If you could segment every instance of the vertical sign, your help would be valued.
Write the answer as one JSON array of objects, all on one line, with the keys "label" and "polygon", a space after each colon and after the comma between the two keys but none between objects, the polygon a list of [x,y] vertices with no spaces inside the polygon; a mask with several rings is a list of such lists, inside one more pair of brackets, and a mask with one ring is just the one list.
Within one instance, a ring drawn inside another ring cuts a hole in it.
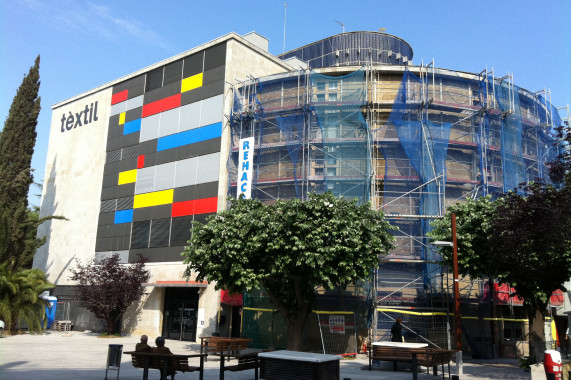
[{"label": "vertical sign", "polygon": [[238,185],[237,194],[238,197],[243,194],[244,198],[248,199],[251,198],[252,176],[253,159],[254,141],[254,137],[240,139],[239,146],[239,160],[237,184]]}]

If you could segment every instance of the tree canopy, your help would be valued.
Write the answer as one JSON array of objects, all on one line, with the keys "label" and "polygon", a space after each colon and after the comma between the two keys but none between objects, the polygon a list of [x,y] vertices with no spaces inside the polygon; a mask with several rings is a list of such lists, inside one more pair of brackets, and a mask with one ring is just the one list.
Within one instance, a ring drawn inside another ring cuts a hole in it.
[{"label": "tree canopy", "polygon": [[[39,73],[40,56],[38,56],[16,93],[0,136],[0,216],[7,225],[8,233],[3,236],[5,246],[4,253],[0,258],[0,262],[7,262],[10,269],[14,270],[31,267],[33,255],[37,247],[35,239],[36,226],[28,208],[28,194],[30,186],[33,182],[31,162],[36,140],[36,129],[41,100],[38,95],[40,86]],[[29,239],[30,235],[34,235],[32,240]]]},{"label": "tree canopy", "polygon": [[188,279],[196,271],[198,281],[205,279],[217,282],[217,288],[223,288],[233,292],[241,292],[261,288],[267,291],[274,306],[282,314],[288,325],[288,348],[300,349],[303,329],[314,302],[314,290],[319,287],[329,289],[339,286],[345,286],[358,280],[369,278],[374,268],[378,266],[380,256],[386,255],[393,246],[392,226],[385,220],[382,212],[371,210],[369,204],[358,205],[356,200],[350,201],[327,194],[310,194],[308,201],[294,200],[285,201],[279,200],[272,204],[266,205],[257,200],[240,198],[231,202],[230,208],[210,218],[207,224],[195,223],[192,230],[192,236],[184,252],[186,268],[185,275]]},{"label": "tree canopy", "polygon": [[147,282],[150,276],[149,271],[145,269],[145,261],[140,255],[137,262],[133,264],[121,264],[119,255],[115,254],[113,256],[98,261],[94,259],[85,265],[76,259],[76,267],[72,269],[70,279],[79,283],[76,292],[82,304],[98,318],[106,321],[106,332],[111,335],[119,332],[121,318],[129,306],[134,302],[140,300],[143,294],[142,283]]},{"label": "tree canopy", "polygon": [[[531,320],[531,342],[545,341],[543,326],[546,308],[551,294],[558,289],[565,290],[564,284],[571,276],[571,157],[568,149],[571,138],[568,126],[560,129],[560,138],[567,142],[556,162],[551,163],[550,176],[553,184],[540,180],[520,185],[517,191],[511,191],[492,202],[488,196],[449,207],[444,219],[432,223],[434,230],[429,234],[432,240],[451,240],[450,216],[453,212],[457,216],[458,265],[460,273],[474,277],[491,277],[514,286],[517,295],[523,298]],[[451,248],[441,248],[444,260],[450,266],[452,257]]]},{"label": "tree canopy", "polygon": [[[492,232],[492,220],[496,206],[489,196],[474,199],[469,199],[462,203],[458,203],[448,207],[447,212],[444,218],[435,220],[430,224],[433,228],[427,235],[434,241],[452,241],[451,218],[452,213],[456,214],[456,229],[458,249],[458,262],[459,274],[482,278],[495,277],[499,274],[493,258],[492,245],[488,238]],[[445,264],[452,267],[453,261],[453,252],[451,247],[441,247],[440,250]]]}]

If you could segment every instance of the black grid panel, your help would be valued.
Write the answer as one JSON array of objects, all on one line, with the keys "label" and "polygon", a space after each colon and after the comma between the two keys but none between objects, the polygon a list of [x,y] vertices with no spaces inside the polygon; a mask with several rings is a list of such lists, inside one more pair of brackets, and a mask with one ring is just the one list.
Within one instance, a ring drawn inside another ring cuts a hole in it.
[{"label": "black grid panel", "polygon": [[151,220],[145,220],[147,221],[134,222],[132,228],[132,232],[131,247],[132,249],[143,248],[148,248],[149,243],[150,225]]},{"label": "black grid panel", "polygon": [[149,246],[152,248],[161,247],[165,247],[169,245],[170,218],[165,218],[163,219],[158,219],[152,220],[151,227],[150,242]]}]

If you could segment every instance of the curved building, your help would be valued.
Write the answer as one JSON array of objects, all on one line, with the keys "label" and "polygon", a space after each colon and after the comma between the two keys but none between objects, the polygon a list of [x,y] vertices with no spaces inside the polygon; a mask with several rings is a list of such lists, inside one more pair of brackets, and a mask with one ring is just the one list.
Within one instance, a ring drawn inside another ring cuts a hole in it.
[{"label": "curved building", "polygon": [[[309,192],[332,191],[335,195],[371,202],[375,209],[382,210],[399,230],[396,234],[397,246],[383,261],[377,273],[373,295],[377,302],[377,337],[383,340],[390,322],[398,316],[407,317],[410,326],[433,325],[431,343],[446,348],[446,321],[441,317],[452,289],[452,281],[440,266],[437,248],[429,244],[426,235],[430,230],[430,222],[444,214],[447,206],[474,197],[500,194],[516,188],[519,183],[538,178],[547,180],[546,164],[558,155],[554,128],[562,124],[558,111],[547,100],[545,94],[533,93],[516,85],[510,76],[501,77],[487,70],[476,73],[461,72],[450,68],[438,68],[433,64],[412,66],[412,48],[403,40],[387,34],[371,32],[353,32],[333,36],[280,55],[289,63],[296,59],[306,64],[303,69],[259,78],[237,86],[231,123],[232,143],[229,161],[229,179],[237,178],[239,143],[243,138],[254,137],[255,148],[251,196],[269,202],[279,198],[305,198]],[[472,278],[462,281],[463,314],[477,318],[477,305],[487,297],[487,283]],[[240,193],[237,182],[229,182],[229,195],[234,198]],[[423,317],[410,315],[410,309],[426,309]],[[505,318],[516,319],[513,309],[506,310]],[[514,301],[508,295],[507,302],[497,299],[500,305]],[[489,317],[489,311],[480,311],[480,317]],[[411,339],[425,340],[411,334]],[[518,330],[526,331],[523,323]]]}]

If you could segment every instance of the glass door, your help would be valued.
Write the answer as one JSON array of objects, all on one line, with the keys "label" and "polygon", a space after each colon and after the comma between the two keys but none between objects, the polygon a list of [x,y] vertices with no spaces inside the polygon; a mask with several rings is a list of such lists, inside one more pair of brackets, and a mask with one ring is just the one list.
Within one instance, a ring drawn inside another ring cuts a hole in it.
[{"label": "glass door", "polygon": [[[182,299],[172,296],[181,296],[180,292],[169,292],[167,288],[165,300],[163,335],[166,339],[170,339],[196,341],[198,295],[196,291],[186,294],[186,299]],[[192,296],[194,292],[195,297]]]}]

